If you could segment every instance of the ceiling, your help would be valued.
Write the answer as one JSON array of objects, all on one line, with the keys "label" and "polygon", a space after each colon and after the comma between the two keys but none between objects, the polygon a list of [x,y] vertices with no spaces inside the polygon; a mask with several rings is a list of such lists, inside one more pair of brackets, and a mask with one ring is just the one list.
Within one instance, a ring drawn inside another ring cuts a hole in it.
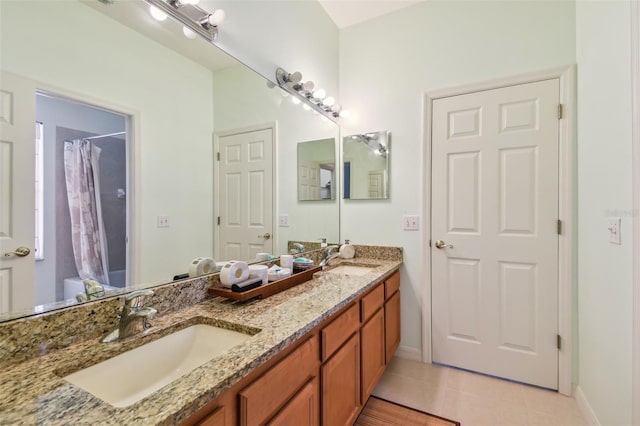
[{"label": "ceiling", "polygon": [[340,29],[377,17],[426,0],[319,0],[319,2],[337,26]]}]

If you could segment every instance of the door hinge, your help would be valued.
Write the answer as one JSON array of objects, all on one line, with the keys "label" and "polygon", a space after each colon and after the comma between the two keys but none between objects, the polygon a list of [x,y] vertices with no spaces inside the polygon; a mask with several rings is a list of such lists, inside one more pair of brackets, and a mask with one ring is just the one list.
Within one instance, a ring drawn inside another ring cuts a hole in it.
[{"label": "door hinge", "polygon": [[560,350],[561,350],[561,337],[558,333],[557,338],[557,349]]},{"label": "door hinge", "polygon": [[217,225],[220,225],[221,223],[221,218],[219,215],[217,218]]},{"label": "door hinge", "polygon": [[220,161],[221,155],[220,157],[220,152],[215,153],[217,154],[217,161]]},{"label": "door hinge", "polygon": [[561,220],[557,220],[557,234],[560,235],[562,234],[562,222]]},{"label": "door hinge", "polygon": [[557,114],[557,118],[560,119],[564,118],[563,117],[563,104],[558,104]]}]

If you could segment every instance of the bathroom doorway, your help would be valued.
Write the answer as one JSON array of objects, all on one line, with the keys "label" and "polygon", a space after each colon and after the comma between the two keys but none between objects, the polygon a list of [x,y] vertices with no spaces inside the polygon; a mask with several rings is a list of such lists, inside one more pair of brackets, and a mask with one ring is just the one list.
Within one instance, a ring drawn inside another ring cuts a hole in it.
[{"label": "bathroom doorway", "polygon": [[36,92],[36,130],[35,181],[36,185],[35,272],[36,305],[75,298],[84,291],[83,279],[94,279],[104,286],[106,290],[126,287],[127,283],[129,206],[128,199],[128,155],[127,126],[130,120],[127,115],[48,93]]}]

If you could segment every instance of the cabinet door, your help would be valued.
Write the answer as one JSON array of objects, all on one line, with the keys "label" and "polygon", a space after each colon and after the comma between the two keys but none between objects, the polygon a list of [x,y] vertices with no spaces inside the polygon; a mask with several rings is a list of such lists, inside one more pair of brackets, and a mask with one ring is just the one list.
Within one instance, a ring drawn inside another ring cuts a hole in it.
[{"label": "cabinet door", "polygon": [[225,417],[225,407],[219,407],[201,421],[197,426],[226,426]]},{"label": "cabinet door", "polygon": [[361,329],[361,360],[362,392],[361,403],[364,404],[373,391],[385,368],[386,351],[384,342],[385,334],[385,330],[384,313],[383,309],[379,309]]},{"label": "cabinet door", "polygon": [[327,426],[335,426],[352,425],[355,420],[360,408],[360,357],[359,336],[357,332],[322,366],[322,425]]},{"label": "cabinet door", "polygon": [[307,383],[289,402],[268,424],[270,426],[317,426],[319,423],[319,398],[318,379],[314,378]]},{"label": "cabinet door", "polygon": [[386,363],[388,364],[399,345],[401,333],[400,310],[400,293],[398,290],[385,304],[385,334],[386,356]]},{"label": "cabinet door", "polygon": [[276,413],[280,407],[283,407],[308,380],[318,375],[319,356],[318,339],[314,336],[303,343],[296,349],[254,382],[239,392],[238,397],[240,409],[240,426],[253,426],[262,425]]}]

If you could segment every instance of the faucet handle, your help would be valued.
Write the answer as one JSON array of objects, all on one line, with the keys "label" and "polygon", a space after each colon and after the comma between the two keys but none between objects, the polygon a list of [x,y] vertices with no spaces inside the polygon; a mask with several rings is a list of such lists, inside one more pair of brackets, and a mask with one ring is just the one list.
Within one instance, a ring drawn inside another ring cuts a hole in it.
[{"label": "faucet handle", "polygon": [[139,302],[139,298],[143,296],[150,296],[154,294],[153,290],[149,289],[145,289],[141,290],[138,290],[125,295],[125,305],[129,306],[133,306],[138,304]]}]

